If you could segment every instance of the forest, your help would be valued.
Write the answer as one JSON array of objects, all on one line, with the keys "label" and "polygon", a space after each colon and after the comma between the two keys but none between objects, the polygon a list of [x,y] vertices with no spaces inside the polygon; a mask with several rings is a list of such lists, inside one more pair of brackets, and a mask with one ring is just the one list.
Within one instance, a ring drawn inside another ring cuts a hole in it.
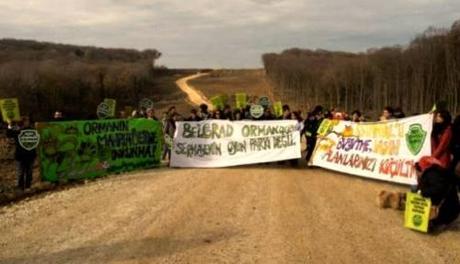
[{"label": "forest", "polygon": [[460,20],[454,23],[450,28],[442,28],[430,27],[422,33],[416,36],[409,44],[369,49],[365,52],[357,53],[292,48],[279,53],[268,53],[263,55],[262,59],[266,73],[273,86],[273,91],[276,97],[301,109],[310,109],[314,106],[320,104],[329,107],[335,107],[343,111],[351,112],[358,109],[373,117],[377,116],[385,106],[400,107],[408,114],[422,113],[430,111],[434,103],[448,108],[451,112],[456,113],[460,112],[459,96],[460,92]]},{"label": "forest", "polygon": [[154,75],[164,72],[155,65],[155,61],[162,56],[160,52],[154,49],[149,49],[141,51],[130,49],[112,49],[82,46],[58,44],[28,40],[0,39],[0,93],[2,98],[18,97],[22,115],[31,115],[32,119],[42,121],[51,118],[53,112],[57,110],[64,112],[67,118],[79,119],[95,117],[97,105],[105,98],[111,98],[116,99],[118,105],[135,105],[147,94],[151,97],[154,84]]}]

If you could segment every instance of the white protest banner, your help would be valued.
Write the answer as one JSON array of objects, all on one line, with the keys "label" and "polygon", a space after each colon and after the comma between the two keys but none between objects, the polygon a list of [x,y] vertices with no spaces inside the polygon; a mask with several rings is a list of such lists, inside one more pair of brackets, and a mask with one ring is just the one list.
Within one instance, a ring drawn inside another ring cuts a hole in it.
[{"label": "white protest banner", "polygon": [[431,137],[433,116],[428,114],[408,118],[378,122],[353,123],[348,121],[330,120],[324,120],[318,132],[318,139],[311,163],[312,165],[350,174],[387,181],[405,184],[416,184],[416,178],[414,165],[422,156],[431,155]]},{"label": "white protest banner", "polygon": [[301,157],[300,133],[295,129],[296,121],[292,120],[262,121],[240,121],[212,120],[197,122],[176,122],[176,128],[171,156],[171,167],[222,167],[278,161],[282,160],[297,159]]}]

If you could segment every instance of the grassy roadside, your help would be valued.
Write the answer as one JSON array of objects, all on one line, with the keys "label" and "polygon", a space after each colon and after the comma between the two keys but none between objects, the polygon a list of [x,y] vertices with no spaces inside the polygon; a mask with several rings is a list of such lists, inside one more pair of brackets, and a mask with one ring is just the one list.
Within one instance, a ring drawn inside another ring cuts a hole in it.
[{"label": "grassy roadside", "polygon": [[195,88],[200,90],[206,97],[210,98],[216,95],[225,94],[229,96],[239,92],[244,92],[250,95],[266,95],[273,99],[271,92],[271,87],[269,82],[265,76],[265,73],[263,69],[244,69],[240,70],[218,70],[212,71],[209,75],[190,81],[189,84]]}]

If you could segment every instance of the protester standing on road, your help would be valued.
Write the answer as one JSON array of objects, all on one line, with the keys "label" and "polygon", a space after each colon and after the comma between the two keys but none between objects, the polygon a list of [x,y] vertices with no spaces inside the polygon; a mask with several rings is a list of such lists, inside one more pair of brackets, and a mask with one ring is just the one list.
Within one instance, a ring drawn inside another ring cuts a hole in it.
[{"label": "protester standing on road", "polygon": [[166,156],[168,160],[169,163],[170,161],[171,155],[172,143],[176,129],[176,122],[178,117],[178,113],[173,113],[169,118],[164,129],[165,144],[165,148],[163,154],[163,160],[166,160]]},{"label": "protester standing on road", "polygon": [[7,137],[15,139],[15,148],[16,146],[15,155],[15,159],[17,163],[17,188],[23,191],[30,188],[32,183],[33,171],[33,166],[36,156],[36,150],[34,149],[30,150],[24,149],[21,145],[19,141],[19,136],[22,130],[27,129],[33,129],[31,125],[28,117],[23,117],[19,124],[10,123],[8,126]]},{"label": "protester standing on road", "polygon": [[307,150],[306,159],[308,165],[316,145],[317,135],[317,131],[323,119],[323,115],[322,114],[323,108],[320,106],[316,106],[311,115],[305,122],[305,125],[304,130],[306,135],[307,141]]},{"label": "protester standing on road", "polygon": [[155,112],[153,108],[148,108],[146,111],[147,120],[148,119],[158,121],[158,119],[155,115]]}]

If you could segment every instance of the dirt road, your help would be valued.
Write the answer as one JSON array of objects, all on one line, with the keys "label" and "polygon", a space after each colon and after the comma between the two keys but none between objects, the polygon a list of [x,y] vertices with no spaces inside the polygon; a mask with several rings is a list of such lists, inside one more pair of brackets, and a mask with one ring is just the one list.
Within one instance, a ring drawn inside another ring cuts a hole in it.
[{"label": "dirt road", "polygon": [[187,94],[188,98],[189,101],[193,104],[197,106],[201,104],[203,104],[212,105],[208,99],[199,91],[194,88],[189,84],[188,85],[188,81],[208,75],[210,74],[208,73],[197,73],[197,74],[185,77],[180,79],[176,81],[177,86],[185,93]]},{"label": "dirt road", "polygon": [[396,186],[333,173],[318,169],[297,169],[274,165],[267,168],[254,166],[222,169],[162,169],[111,177],[64,191],[52,193],[0,209],[0,263],[460,263],[460,223],[456,223],[452,229],[437,235],[424,235],[402,228],[402,212],[376,209],[375,194],[382,188],[401,189]]}]

